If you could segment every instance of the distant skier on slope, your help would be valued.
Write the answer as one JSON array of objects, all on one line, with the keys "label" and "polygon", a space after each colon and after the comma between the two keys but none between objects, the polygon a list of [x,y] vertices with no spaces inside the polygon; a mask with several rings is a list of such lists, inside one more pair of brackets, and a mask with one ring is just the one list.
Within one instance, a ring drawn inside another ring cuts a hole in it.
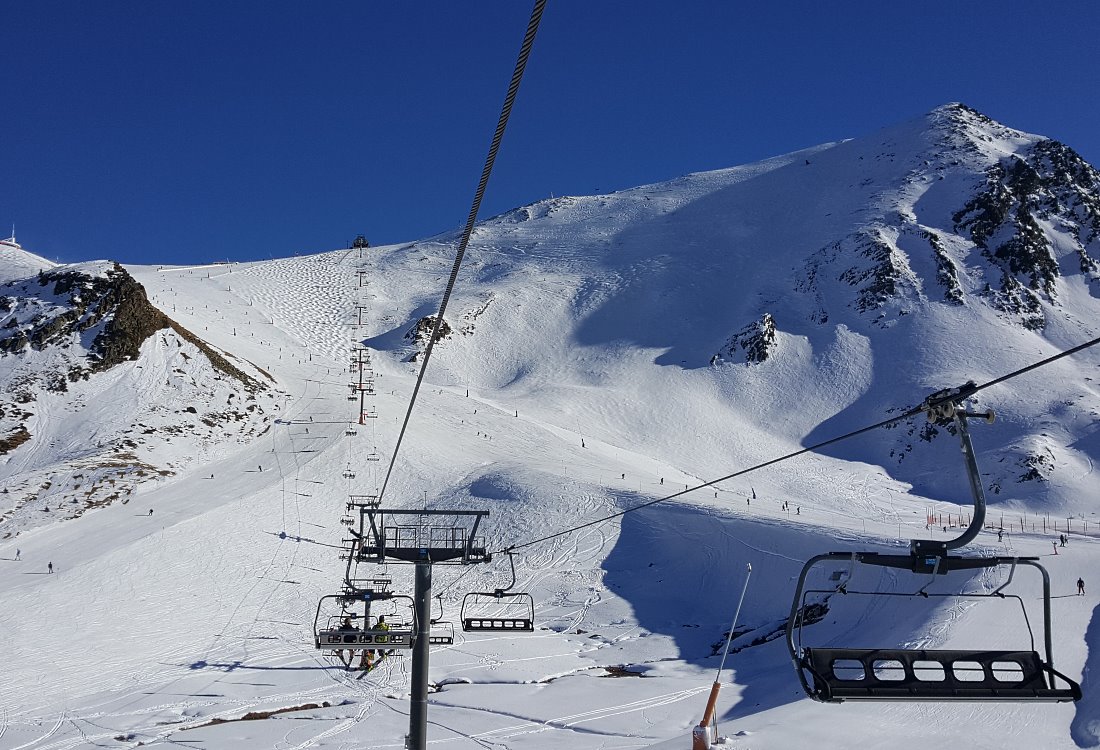
[{"label": "distant skier on slope", "polygon": [[1085,593],[1085,586],[1083,578],[1079,578],[1077,582],[1077,595],[1083,596]]}]

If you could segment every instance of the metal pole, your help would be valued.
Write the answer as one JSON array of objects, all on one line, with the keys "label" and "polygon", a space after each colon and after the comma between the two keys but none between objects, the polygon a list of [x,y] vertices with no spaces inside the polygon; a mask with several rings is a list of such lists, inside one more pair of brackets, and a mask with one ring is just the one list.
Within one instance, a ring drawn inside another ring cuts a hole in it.
[{"label": "metal pole", "polygon": [[693,749],[709,747],[711,743],[706,739],[707,731],[711,724],[715,722],[716,704],[721,686],[720,678],[725,663],[747,589],[752,570],[751,564],[747,564],[745,581],[739,598],[716,677],[711,690],[702,720],[693,732]]},{"label": "metal pole", "polygon": [[412,750],[426,750],[427,736],[427,707],[431,602],[432,563],[418,561],[415,566],[414,610],[415,608],[416,631],[412,654],[412,686],[410,712],[410,725],[407,749]]},{"label": "metal pole", "polygon": [[723,670],[736,626],[745,596],[751,575],[752,569],[751,564],[746,564],[746,576],[743,586],[733,618],[716,677],[715,682],[720,682],[720,677]]}]

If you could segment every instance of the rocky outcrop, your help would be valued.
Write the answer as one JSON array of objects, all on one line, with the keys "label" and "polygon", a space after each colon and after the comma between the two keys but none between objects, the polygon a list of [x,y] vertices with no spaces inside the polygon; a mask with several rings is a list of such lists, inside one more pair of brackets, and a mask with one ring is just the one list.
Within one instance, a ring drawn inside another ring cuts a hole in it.
[{"label": "rocky outcrop", "polygon": [[[404,336],[404,339],[414,341],[419,344],[426,344],[435,326],[436,316],[430,315],[420,318],[417,322]],[[452,329],[444,318],[435,337],[435,343],[451,335]]]},{"label": "rocky outcrop", "polygon": [[712,364],[716,363],[721,359],[729,358],[735,360],[741,359],[748,364],[758,364],[766,361],[777,346],[776,328],[774,319],[770,313],[764,313],[760,319],[747,325],[732,336],[719,354],[712,358]]},{"label": "rocky outcrop", "polygon": [[5,300],[8,318],[0,328],[0,353],[16,353],[28,347],[38,350],[51,346],[70,347],[83,335],[91,336],[86,363],[74,363],[68,372],[68,379],[73,381],[136,359],[144,342],[156,332],[169,328],[202,351],[215,369],[242,382],[250,391],[262,388],[262,384],[232,365],[226,358],[196,336],[172,320],[149,302],[144,288],[118,263],[104,265],[101,273],[87,273],[82,270],[64,267],[40,272],[36,279],[9,283],[0,298]]},{"label": "rocky outcrop", "polygon": [[1000,281],[987,286],[982,294],[999,310],[1020,317],[1026,327],[1034,329],[1045,325],[1040,303],[1044,300],[1057,302],[1056,281],[1061,274],[1048,228],[1052,227],[1068,236],[1077,248],[1079,271],[1089,277],[1090,282],[1100,281],[1099,266],[1095,256],[1100,250],[1100,174],[1070,148],[1054,140],[1042,140],[1020,156],[1016,155],[988,169],[984,188],[951,217],[956,231],[967,234],[988,261],[1000,271]]}]

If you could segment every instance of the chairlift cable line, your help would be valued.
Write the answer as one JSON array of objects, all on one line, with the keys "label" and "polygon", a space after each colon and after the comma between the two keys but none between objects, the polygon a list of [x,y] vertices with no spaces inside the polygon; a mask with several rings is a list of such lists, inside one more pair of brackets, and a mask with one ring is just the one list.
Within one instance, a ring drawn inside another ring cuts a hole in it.
[{"label": "chairlift cable line", "polygon": [[[862,434],[905,421],[925,411],[926,405],[923,403],[896,416],[817,443],[799,450],[771,459],[747,468],[623,510],[610,515],[529,541],[508,546],[494,551],[489,554],[505,553],[531,546],[589,528],[623,516],[629,513],[677,498],[695,491],[775,465],[833,444],[847,440]],[[1094,346],[1100,342],[1100,336],[1084,343],[979,385],[964,387],[966,397],[990,387],[1007,381]]]},{"label": "chairlift cable line", "polygon": [[473,230],[483,197],[523,75],[525,68],[547,0],[535,0],[530,19],[488,153],[465,227],[461,236],[450,276],[430,335],[425,349],[422,363],[379,495],[379,501],[383,498],[403,440],[443,319],[448,304]]}]

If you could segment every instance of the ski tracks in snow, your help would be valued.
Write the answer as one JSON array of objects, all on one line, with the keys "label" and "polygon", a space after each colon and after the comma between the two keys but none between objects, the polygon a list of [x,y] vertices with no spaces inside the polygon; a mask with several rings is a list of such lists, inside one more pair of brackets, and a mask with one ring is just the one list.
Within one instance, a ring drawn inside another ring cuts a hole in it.
[{"label": "ski tracks in snow", "polygon": [[[509,713],[484,709],[473,709],[463,706],[450,706],[454,708],[464,708],[468,710],[480,710],[500,715],[523,719],[522,723],[471,735],[473,739],[510,740],[524,735],[540,733],[549,730],[572,730],[584,723],[606,719],[610,717],[645,711],[680,702],[709,690],[709,685],[680,690],[647,698],[580,712],[562,715],[546,719],[528,718]],[[637,737],[633,734],[606,732],[597,733],[620,737]],[[653,738],[638,738],[647,742]],[[452,705],[445,702],[438,705]]]}]

